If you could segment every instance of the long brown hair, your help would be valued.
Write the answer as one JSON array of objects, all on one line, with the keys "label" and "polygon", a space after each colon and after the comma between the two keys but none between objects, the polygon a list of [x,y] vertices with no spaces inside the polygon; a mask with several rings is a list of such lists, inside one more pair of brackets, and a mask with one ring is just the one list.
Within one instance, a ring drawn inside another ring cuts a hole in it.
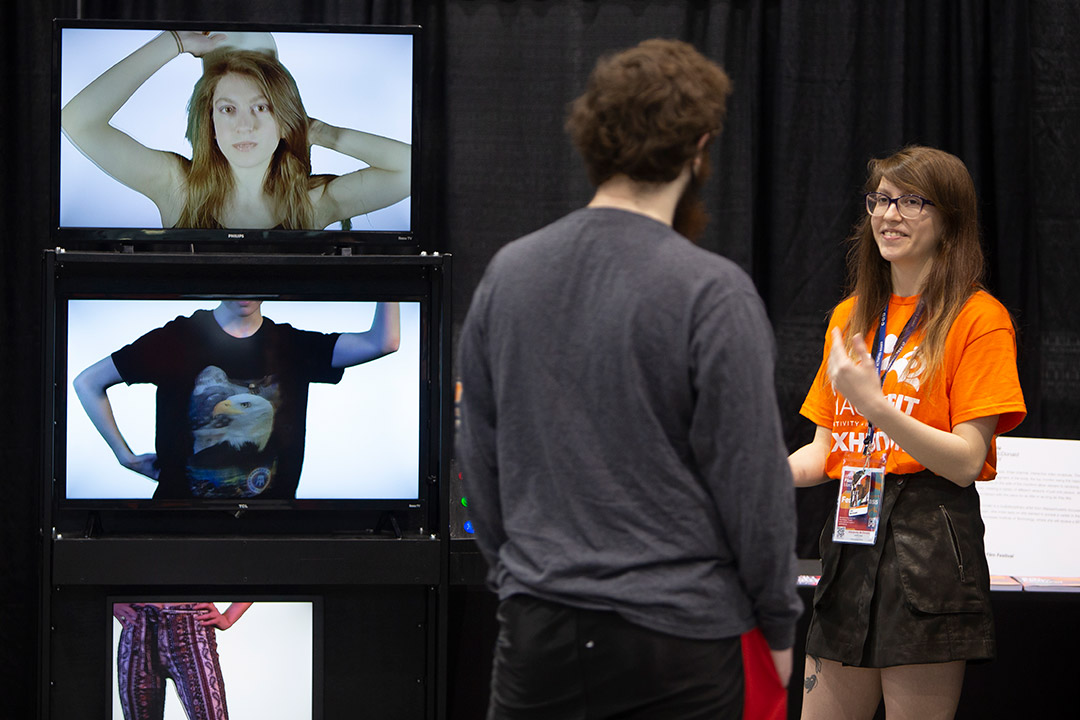
[{"label": "long brown hair", "polygon": [[204,59],[204,73],[196,84],[189,104],[186,136],[192,147],[192,158],[187,175],[187,199],[176,227],[203,228],[220,228],[219,218],[234,184],[231,168],[214,140],[212,117],[214,92],[220,79],[230,73],[244,75],[256,83],[271,105],[271,110],[283,136],[272,158],[264,187],[282,216],[282,226],[287,229],[313,229],[315,224],[314,209],[308,193],[315,186],[327,183],[328,177],[311,177],[310,151],[307,139],[309,121],[294,80],[286,68],[271,55],[263,52],[223,49],[207,55]]},{"label": "long brown hair", "polygon": [[[947,334],[966,301],[982,286],[984,259],[979,236],[976,193],[972,179],[964,163],[952,154],[926,146],[909,146],[887,158],[870,160],[866,191],[875,191],[883,178],[905,191],[920,195],[932,201],[942,220],[942,229],[936,255],[920,295],[925,309],[919,323],[925,334],[914,358],[913,367],[925,369],[927,383],[935,378],[943,362]],[[849,346],[854,333],[862,332],[868,339],[892,295],[890,265],[881,255],[874,237],[869,214],[864,214],[849,240],[848,264],[849,292],[856,300],[844,329],[844,335]]]}]

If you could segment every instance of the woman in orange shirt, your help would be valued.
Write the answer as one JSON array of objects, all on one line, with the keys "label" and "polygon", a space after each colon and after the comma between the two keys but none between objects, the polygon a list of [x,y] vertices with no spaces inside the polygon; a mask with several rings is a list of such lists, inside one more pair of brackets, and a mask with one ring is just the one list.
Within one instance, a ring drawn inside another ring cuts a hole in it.
[{"label": "woman in orange shirt", "polygon": [[[995,477],[994,437],[1017,426],[1026,413],[1017,373],[1014,329],[1008,311],[982,288],[983,257],[979,242],[975,189],[967,169],[957,157],[933,148],[914,146],[869,164],[865,215],[854,232],[849,260],[851,294],[832,312],[823,361],[801,412],[818,426],[813,441],[789,456],[796,486],[812,486],[835,478],[841,481],[836,513],[821,534],[822,571],[806,645],[803,718],[872,718],[883,696],[889,717],[952,718],[958,704],[966,661],[992,658],[995,651],[983,533],[975,482]],[[869,498],[851,489],[870,481]]]}]

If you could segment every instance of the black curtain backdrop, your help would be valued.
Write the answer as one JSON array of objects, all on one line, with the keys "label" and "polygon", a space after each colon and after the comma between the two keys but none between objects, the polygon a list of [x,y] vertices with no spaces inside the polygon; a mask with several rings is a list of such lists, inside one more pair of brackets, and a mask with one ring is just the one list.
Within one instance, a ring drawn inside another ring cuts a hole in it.
[{"label": "black curtain backdrop", "polygon": [[[1071,285],[1080,274],[1080,181],[1080,6],[1070,0],[925,0],[800,2],[796,0],[687,2],[526,0],[357,1],[327,0],[15,1],[3,4],[3,145],[2,367],[0,431],[5,490],[0,498],[0,678],[5,717],[28,718],[34,715],[39,536],[36,501],[41,450],[40,255],[50,241],[50,62],[52,17],[146,20],[219,20],[285,23],[418,24],[424,26],[421,241],[427,248],[455,253],[455,330],[459,328],[479,276],[496,248],[586,203],[591,191],[562,129],[564,114],[598,56],[654,36],[683,38],[726,67],[736,84],[725,131],[715,150],[707,201],[713,220],[703,245],[736,261],[752,275],[768,307],[780,352],[776,384],[790,447],[809,441],[813,428],[796,414],[821,358],[827,312],[844,295],[844,239],[858,216],[866,162],[911,142],[935,145],[961,156],[972,171],[980,195],[990,288],[1013,313],[1019,329],[1021,376],[1030,414],[1016,435],[1080,439],[1080,323]],[[814,557],[816,536],[833,501],[833,488],[800,491],[800,554]]]}]

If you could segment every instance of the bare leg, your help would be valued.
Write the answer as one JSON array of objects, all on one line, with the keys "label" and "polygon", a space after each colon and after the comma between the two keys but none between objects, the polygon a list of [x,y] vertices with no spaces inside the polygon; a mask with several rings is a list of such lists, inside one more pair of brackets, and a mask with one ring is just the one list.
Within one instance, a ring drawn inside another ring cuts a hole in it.
[{"label": "bare leg", "polygon": [[882,670],[875,668],[864,668],[845,666],[838,662],[806,655],[805,663],[803,701],[801,719],[806,720],[870,720],[874,716],[882,696]]},{"label": "bare leg", "polygon": [[966,665],[965,660],[943,663],[907,665],[881,669],[881,680],[888,720],[950,720],[954,717],[960,697]]}]

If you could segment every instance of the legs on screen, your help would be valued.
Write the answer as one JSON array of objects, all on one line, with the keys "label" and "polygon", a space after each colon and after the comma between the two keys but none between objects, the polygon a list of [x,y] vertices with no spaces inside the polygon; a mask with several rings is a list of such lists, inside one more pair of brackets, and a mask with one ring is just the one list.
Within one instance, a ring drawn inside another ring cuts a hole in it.
[{"label": "legs on screen", "polygon": [[119,696],[125,720],[159,720],[164,715],[165,687],[166,677],[160,667],[156,667],[156,622],[148,622],[145,612],[139,612],[133,621],[125,624],[120,636],[118,647],[117,676]]},{"label": "legs on screen", "polygon": [[178,696],[190,720],[228,720],[223,680],[219,663],[214,629],[201,627],[195,619],[195,613],[182,607],[168,608],[140,605],[134,620],[125,624],[118,646],[118,689],[125,720],[161,720],[164,712],[166,678],[174,680]]}]

